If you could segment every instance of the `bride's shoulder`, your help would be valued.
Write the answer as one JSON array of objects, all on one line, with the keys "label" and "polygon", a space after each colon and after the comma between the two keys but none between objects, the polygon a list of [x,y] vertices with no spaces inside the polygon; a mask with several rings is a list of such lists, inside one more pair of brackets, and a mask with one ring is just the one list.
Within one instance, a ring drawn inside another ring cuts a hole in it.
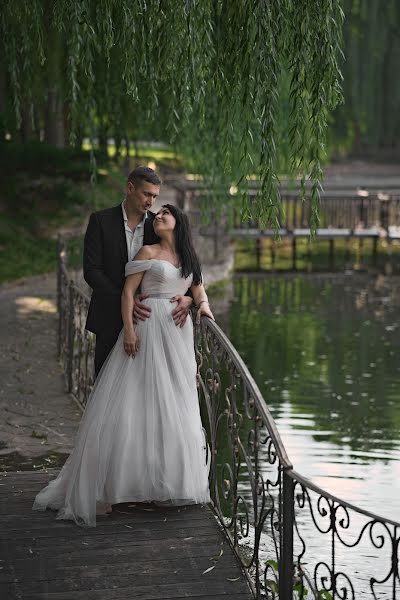
[{"label": "bride's shoulder", "polygon": [[157,249],[159,252],[159,247],[158,243],[153,245],[144,245],[135,256],[133,260],[149,260],[153,258],[156,258],[157,253]]}]

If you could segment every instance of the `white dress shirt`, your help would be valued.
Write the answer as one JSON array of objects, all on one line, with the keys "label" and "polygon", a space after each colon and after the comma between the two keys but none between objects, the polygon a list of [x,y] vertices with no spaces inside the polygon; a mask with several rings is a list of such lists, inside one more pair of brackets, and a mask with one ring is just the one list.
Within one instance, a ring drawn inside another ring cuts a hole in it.
[{"label": "white dress shirt", "polygon": [[128,218],[125,210],[124,201],[121,204],[124,222],[125,233],[127,246],[128,261],[131,261],[143,245],[144,231],[144,224],[147,217],[147,211],[144,215],[142,221],[138,223],[134,230],[131,229],[128,224]]}]

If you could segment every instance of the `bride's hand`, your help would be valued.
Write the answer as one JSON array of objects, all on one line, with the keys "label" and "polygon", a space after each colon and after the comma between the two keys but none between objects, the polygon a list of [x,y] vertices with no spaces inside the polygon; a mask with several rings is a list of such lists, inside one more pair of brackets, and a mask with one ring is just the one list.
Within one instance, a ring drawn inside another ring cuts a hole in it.
[{"label": "bride's hand", "polygon": [[123,343],[125,352],[130,356],[135,356],[139,349],[139,339],[135,331],[128,331],[124,330]]},{"label": "bride's hand", "polygon": [[212,319],[213,320],[215,320],[214,316],[212,312],[208,303],[209,302],[201,302],[197,311],[196,319],[196,323],[199,324],[202,316],[206,316]]}]

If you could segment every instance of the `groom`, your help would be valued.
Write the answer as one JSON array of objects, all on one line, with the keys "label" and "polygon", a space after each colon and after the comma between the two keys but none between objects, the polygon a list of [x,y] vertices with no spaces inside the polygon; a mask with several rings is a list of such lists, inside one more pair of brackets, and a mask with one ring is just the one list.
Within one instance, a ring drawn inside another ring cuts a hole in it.
[{"label": "groom", "polygon": [[[95,363],[95,371],[96,377],[118,337],[123,325],[121,313],[121,295],[125,280],[125,263],[132,260],[142,246],[158,243],[159,239],[155,234],[153,227],[154,213],[149,211],[159,194],[161,181],[153,169],[145,166],[139,166],[130,173],[127,181],[125,198],[122,203],[114,207],[91,213],[84,239],[83,270],[85,280],[93,290],[85,328],[96,334]],[[177,326],[184,324],[192,301],[191,296],[177,296],[178,305],[171,313]],[[136,298],[134,306],[134,317],[144,320],[150,316],[151,309]]]}]

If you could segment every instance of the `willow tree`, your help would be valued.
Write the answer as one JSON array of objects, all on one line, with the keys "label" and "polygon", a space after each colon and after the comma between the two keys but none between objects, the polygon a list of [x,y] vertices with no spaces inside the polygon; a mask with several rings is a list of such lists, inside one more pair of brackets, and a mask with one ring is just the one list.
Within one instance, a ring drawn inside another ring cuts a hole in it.
[{"label": "willow tree", "polygon": [[[301,177],[303,194],[306,180],[311,180],[311,199],[315,210],[318,205],[328,115],[341,99],[339,59],[343,14],[338,0],[102,0],[32,0],[28,3],[3,0],[1,18],[2,69],[5,73],[17,129],[22,122],[24,111],[33,116],[38,105],[48,102],[50,88],[54,97],[62,97],[69,143],[74,143],[82,131],[93,134],[103,127],[106,134],[127,134],[137,127],[154,131],[158,126],[170,143],[190,157],[193,165],[211,187],[237,185],[244,215],[253,215],[276,226],[280,203],[278,174],[284,172]],[[250,204],[246,191],[250,175],[258,177],[259,189],[256,200]],[[222,201],[226,204],[230,202],[227,194]]]}]

